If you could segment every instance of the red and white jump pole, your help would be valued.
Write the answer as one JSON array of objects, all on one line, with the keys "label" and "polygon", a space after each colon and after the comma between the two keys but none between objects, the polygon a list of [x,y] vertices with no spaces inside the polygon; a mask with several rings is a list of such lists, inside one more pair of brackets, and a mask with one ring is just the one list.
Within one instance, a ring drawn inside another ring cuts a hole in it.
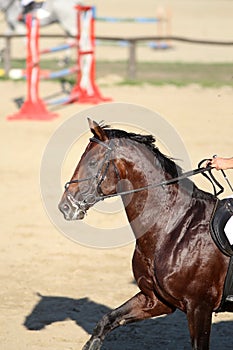
[{"label": "red and white jump pole", "polygon": [[77,83],[73,88],[71,94],[71,98],[77,99],[79,103],[98,103],[106,101],[111,101],[112,99],[102,95],[95,81],[96,75],[95,41],[95,27],[94,8],[90,6],[75,5],[77,12],[77,58]]},{"label": "red and white jump pole", "polygon": [[[39,96],[39,82],[40,78],[52,78],[66,75],[72,73],[77,72],[77,80],[69,96],[58,100],[58,104],[67,104],[76,102],[81,103],[93,103],[95,104],[106,101],[111,101],[112,99],[103,96],[100,91],[95,82],[95,69],[96,65],[95,56],[95,47],[94,14],[93,7],[89,6],[83,6],[79,5],[74,7],[77,11],[77,66],[63,71],[43,74],[40,70],[39,63],[40,58],[39,43],[39,19],[35,16],[28,14],[26,19],[27,33],[27,65],[26,69],[27,87],[27,97],[20,110],[16,113],[7,117],[8,120],[50,120],[58,116],[58,114],[50,112],[43,101]],[[41,50],[41,54],[51,52],[52,49]]]},{"label": "red and white jump pole", "polygon": [[8,120],[50,120],[56,118],[58,114],[48,111],[44,102],[40,99],[39,94],[39,78],[40,74],[39,59],[39,19],[30,14],[28,14],[26,18],[27,36],[27,66],[26,70],[27,78],[27,97],[20,110],[16,113],[7,117]]}]

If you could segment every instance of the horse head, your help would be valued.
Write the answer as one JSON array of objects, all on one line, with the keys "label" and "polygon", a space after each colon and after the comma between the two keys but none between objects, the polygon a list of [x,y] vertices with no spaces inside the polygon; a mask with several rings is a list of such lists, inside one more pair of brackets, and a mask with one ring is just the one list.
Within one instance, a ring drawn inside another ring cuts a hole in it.
[{"label": "horse head", "polygon": [[115,149],[114,140],[109,138],[104,129],[94,121],[88,119],[90,129],[93,135],[87,147],[78,164],[70,181],[66,183],[64,193],[58,207],[66,220],[78,220],[83,219],[88,209],[96,203],[103,199],[107,196],[117,192],[117,185],[121,177],[121,172],[118,167],[120,163],[114,157]]}]

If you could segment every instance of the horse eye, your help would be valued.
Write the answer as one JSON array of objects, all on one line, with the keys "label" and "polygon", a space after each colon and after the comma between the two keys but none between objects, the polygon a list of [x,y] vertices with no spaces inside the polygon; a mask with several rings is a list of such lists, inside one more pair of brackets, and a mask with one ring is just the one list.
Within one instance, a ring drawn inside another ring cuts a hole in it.
[{"label": "horse eye", "polygon": [[93,159],[89,162],[89,167],[93,168],[96,167],[97,163],[97,161]]}]

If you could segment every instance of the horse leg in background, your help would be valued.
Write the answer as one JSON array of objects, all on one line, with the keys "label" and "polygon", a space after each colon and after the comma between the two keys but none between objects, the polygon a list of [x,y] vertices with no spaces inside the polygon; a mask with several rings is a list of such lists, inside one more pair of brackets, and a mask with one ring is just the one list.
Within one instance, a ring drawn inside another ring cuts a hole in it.
[{"label": "horse leg in background", "polygon": [[170,307],[164,304],[154,296],[152,297],[147,296],[141,292],[132,298],[122,305],[116,309],[105,315],[103,317],[97,324],[90,339],[83,348],[83,350],[98,350],[100,349],[104,339],[107,334],[119,326],[153,317],[171,313],[175,311],[175,308]]},{"label": "horse leg in background", "polygon": [[208,305],[205,303],[201,303],[201,301],[199,305],[192,305],[188,311],[187,312],[187,316],[190,335],[191,339],[192,347],[193,350],[208,350],[209,348],[209,343],[211,327],[212,319],[212,308]]}]

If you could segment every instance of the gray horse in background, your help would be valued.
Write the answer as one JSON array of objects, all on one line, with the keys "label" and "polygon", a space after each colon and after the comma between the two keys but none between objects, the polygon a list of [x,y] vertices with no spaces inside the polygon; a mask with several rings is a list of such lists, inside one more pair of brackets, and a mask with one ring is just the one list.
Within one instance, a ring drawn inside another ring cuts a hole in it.
[{"label": "gray horse in background", "polygon": [[[40,20],[40,26],[46,26],[54,23],[58,23],[68,35],[76,35],[77,31],[77,13],[73,6],[77,5],[80,2],[73,0],[47,0],[44,5],[44,9],[48,11],[49,16],[45,18]],[[20,0],[0,0],[0,10],[5,13],[5,18],[8,27],[7,34],[15,32],[20,34],[24,34],[26,30],[23,23],[18,21],[18,18],[22,11],[21,4]]]}]

